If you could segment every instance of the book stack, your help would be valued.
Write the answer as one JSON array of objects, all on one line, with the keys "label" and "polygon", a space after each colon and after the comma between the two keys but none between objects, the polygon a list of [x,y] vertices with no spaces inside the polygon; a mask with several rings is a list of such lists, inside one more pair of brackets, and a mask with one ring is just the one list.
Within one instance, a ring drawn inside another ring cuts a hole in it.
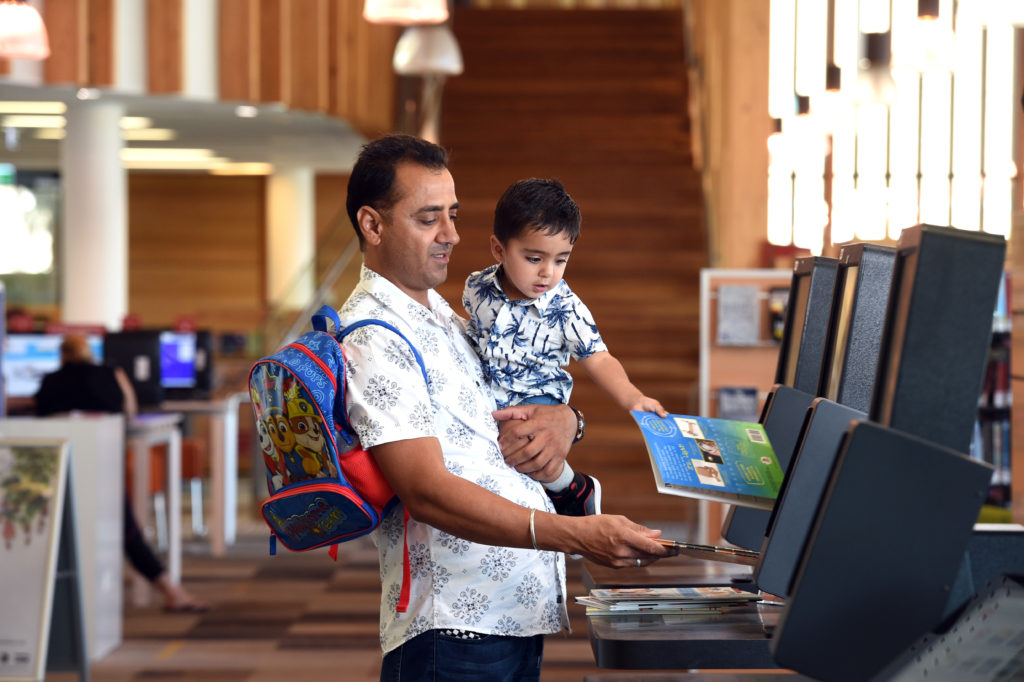
[{"label": "book stack", "polygon": [[594,589],[585,597],[576,597],[576,602],[586,606],[588,616],[599,615],[621,615],[630,613],[649,612],[704,615],[721,613],[724,608],[742,605],[759,599],[758,594],[724,586],[702,587],[641,587]]}]

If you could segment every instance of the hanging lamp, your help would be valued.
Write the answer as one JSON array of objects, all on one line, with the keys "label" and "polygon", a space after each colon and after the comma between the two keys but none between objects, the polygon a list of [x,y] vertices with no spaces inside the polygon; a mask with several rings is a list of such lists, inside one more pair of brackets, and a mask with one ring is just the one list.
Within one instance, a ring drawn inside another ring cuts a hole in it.
[{"label": "hanging lamp", "polygon": [[0,57],[43,60],[50,56],[50,50],[46,29],[42,18],[36,9],[23,0],[0,0]]}]

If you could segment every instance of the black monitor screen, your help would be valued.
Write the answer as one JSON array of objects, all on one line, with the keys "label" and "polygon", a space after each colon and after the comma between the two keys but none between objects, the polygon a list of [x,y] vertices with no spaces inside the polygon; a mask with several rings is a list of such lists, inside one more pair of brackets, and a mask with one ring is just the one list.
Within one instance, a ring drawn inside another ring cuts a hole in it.
[{"label": "black monitor screen", "polygon": [[779,373],[782,384],[792,387],[795,383],[803,331],[805,326],[810,290],[811,272],[803,274],[794,274],[794,281],[795,293],[791,292],[789,305],[788,328],[785,333],[784,365]]},{"label": "black monitor screen", "polygon": [[840,297],[838,301],[839,309],[833,332],[833,342],[831,346],[831,356],[826,362],[826,369],[828,377],[823,397],[838,403],[839,391],[850,333],[854,300],[857,286],[858,265],[851,265],[840,270]]},{"label": "black monitor screen", "polygon": [[160,335],[160,369],[161,385],[165,388],[194,388],[196,384],[196,362],[197,346],[195,333],[163,331]]},{"label": "black monitor screen", "polygon": [[[37,393],[44,375],[57,370],[60,366],[60,346],[65,335],[59,334],[8,333],[4,340],[2,367],[3,371],[5,395],[14,398],[31,398]],[[86,336],[94,361],[101,362],[103,358],[103,336],[98,334],[87,334]]]}]

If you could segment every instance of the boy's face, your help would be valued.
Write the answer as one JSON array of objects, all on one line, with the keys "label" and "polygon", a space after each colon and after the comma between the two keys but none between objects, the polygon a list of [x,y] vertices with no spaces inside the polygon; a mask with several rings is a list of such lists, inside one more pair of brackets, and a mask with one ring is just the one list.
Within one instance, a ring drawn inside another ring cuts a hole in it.
[{"label": "boy's face", "polygon": [[504,275],[501,285],[509,299],[537,298],[555,286],[562,280],[569,256],[573,247],[566,234],[548,235],[541,229],[531,229],[510,240],[504,245],[492,234],[491,239],[491,248],[494,258],[503,265]]}]

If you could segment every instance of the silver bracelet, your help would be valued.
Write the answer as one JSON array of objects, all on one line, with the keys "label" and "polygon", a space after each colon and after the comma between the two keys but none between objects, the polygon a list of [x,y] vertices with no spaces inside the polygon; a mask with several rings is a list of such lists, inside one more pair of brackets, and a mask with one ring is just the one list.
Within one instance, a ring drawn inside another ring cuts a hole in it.
[{"label": "silver bracelet", "polygon": [[535,550],[539,550],[537,543],[535,531],[535,509],[531,509],[530,513],[529,526],[530,535],[534,551]]}]

